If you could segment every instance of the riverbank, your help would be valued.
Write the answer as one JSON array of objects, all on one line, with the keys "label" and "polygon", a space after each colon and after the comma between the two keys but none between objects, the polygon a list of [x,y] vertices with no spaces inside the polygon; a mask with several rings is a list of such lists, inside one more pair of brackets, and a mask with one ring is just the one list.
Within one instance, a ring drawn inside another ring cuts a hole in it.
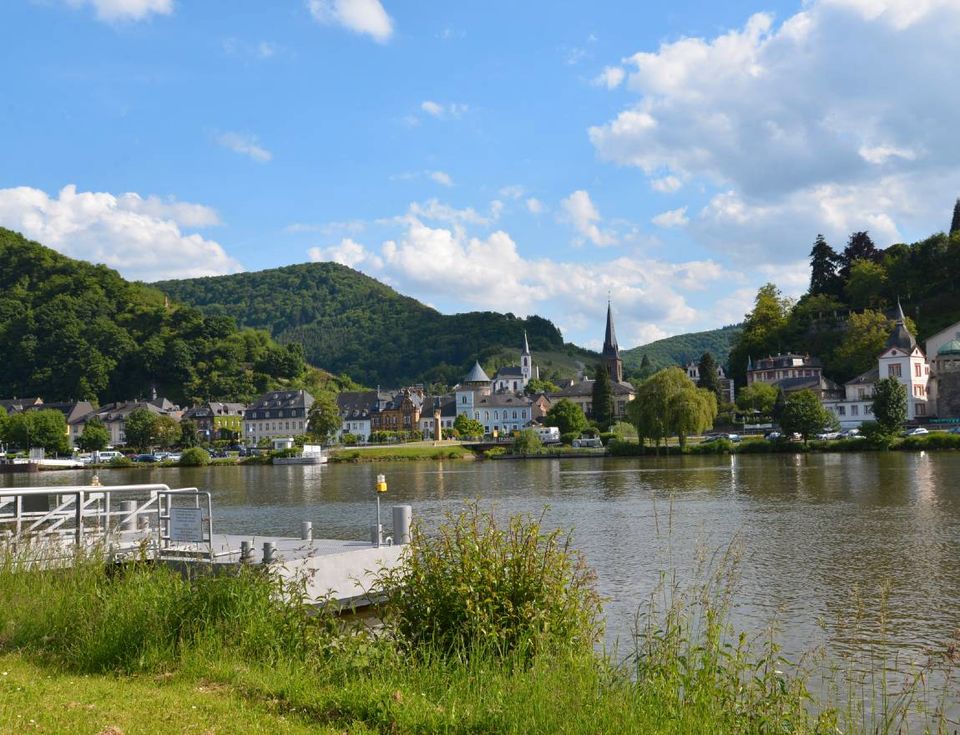
[{"label": "riverbank", "polygon": [[[579,617],[593,605],[562,535],[530,535],[524,527],[491,531],[469,516],[456,534],[443,535],[442,555],[418,547],[420,562],[406,582],[443,598],[465,577],[474,586],[460,593],[462,600],[422,616],[413,597],[415,630],[403,627],[402,600],[385,612],[388,635],[372,635],[367,628],[279,602],[275,585],[252,569],[234,577],[184,579],[166,568],[137,564],[118,568],[93,561],[57,571],[25,570],[7,561],[0,565],[0,603],[5,611],[0,630],[0,731],[151,733],[157,732],[408,733],[738,733],[910,732],[939,721],[911,719],[911,697],[834,703],[813,701],[807,692],[807,676],[782,659],[773,641],[754,647],[725,628],[722,596],[697,594],[693,609],[676,596],[665,610],[648,609],[639,626],[633,655],[621,664],[590,647],[592,623]],[[488,640],[463,647],[443,636],[473,630]],[[899,682],[907,673],[878,670],[870,675]],[[502,554],[531,564],[495,565]],[[536,605],[512,607],[529,593]]]}]

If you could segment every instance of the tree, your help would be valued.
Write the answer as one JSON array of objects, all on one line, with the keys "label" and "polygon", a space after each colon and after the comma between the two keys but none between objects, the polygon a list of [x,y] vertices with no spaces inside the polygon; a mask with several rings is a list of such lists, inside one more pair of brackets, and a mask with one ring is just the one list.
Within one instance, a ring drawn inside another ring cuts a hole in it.
[{"label": "tree", "polygon": [[543,423],[548,426],[557,426],[561,434],[581,433],[590,425],[581,407],[565,398],[553,404],[544,418]]},{"label": "tree", "polygon": [[781,421],[783,416],[786,405],[786,396],[782,386],[777,386],[777,392],[772,413],[772,418],[778,423]]},{"label": "tree", "polygon": [[704,431],[711,426],[717,414],[717,403],[715,394],[707,390],[697,388],[680,367],[672,367],[657,372],[640,386],[635,399],[629,403],[627,408],[628,416],[636,427],[640,440],[650,440],[658,447],[667,437],[676,435],[682,447],[688,435]]},{"label": "tree", "polygon": [[555,393],[561,390],[559,386],[549,380],[543,379],[532,379],[526,384],[525,393],[531,395],[535,395],[541,393]]},{"label": "tree", "polygon": [[181,436],[181,428],[179,422],[171,416],[163,415],[159,415],[156,419],[154,434],[154,441],[161,447],[165,449],[169,448],[178,442]]},{"label": "tree", "polygon": [[641,360],[638,376],[641,380],[647,380],[653,373],[653,368],[650,360],[647,354],[644,353]]},{"label": "tree", "polygon": [[130,412],[124,422],[124,430],[125,442],[142,452],[147,450],[155,441],[158,415],[144,407],[138,407]]},{"label": "tree", "polygon": [[846,284],[844,289],[851,307],[855,309],[864,309],[878,306],[883,300],[883,295],[886,291],[888,280],[887,272],[883,265],[867,260],[858,260],[852,264]]},{"label": "tree", "polygon": [[705,389],[713,393],[719,402],[720,388],[717,363],[709,351],[703,353],[699,360],[698,367],[699,379],[696,385],[700,388]]},{"label": "tree", "polygon": [[874,397],[872,408],[875,420],[884,434],[891,435],[898,433],[906,422],[908,414],[907,409],[907,396],[905,387],[896,377],[887,377],[877,381],[874,386]]},{"label": "tree", "polygon": [[881,251],[878,251],[867,231],[859,231],[851,234],[842,256],[842,266],[839,274],[843,282],[847,281],[850,275],[852,266],[858,261],[864,260],[878,263],[882,257]]},{"label": "tree", "polygon": [[110,439],[110,435],[109,431],[102,421],[98,418],[94,418],[85,423],[83,430],[77,441],[78,446],[82,451],[87,452],[99,451],[104,449],[109,445]]},{"label": "tree", "polygon": [[[895,323],[882,312],[868,309],[861,313],[850,315],[848,328],[842,341],[836,349],[832,359],[828,366],[836,379],[847,380],[874,368]],[[916,334],[916,327],[908,317],[905,324],[912,334]]]},{"label": "tree", "polygon": [[792,301],[783,297],[778,288],[771,282],[760,288],[757,294],[753,311],[746,316],[743,329],[732,348],[730,355],[731,374],[741,383],[745,383],[747,361],[751,356],[755,358],[778,351],[792,306]]},{"label": "tree", "polygon": [[196,424],[192,419],[181,419],[180,426],[180,432],[179,443],[181,447],[186,448],[197,446],[199,443]]},{"label": "tree", "polygon": [[952,235],[955,233],[960,232],[960,197],[956,201],[953,213],[949,234]]},{"label": "tree", "polygon": [[838,275],[838,271],[842,264],[842,258],[826,241],[822,234],[818,234],[810,254],[811,278],[809,290],[810,295],[821,294],[826,294],[839,296],[842,284]]},{"label": "tree", "polygon": [[530,454],[535,454],[542,449],[542,442],[536,431],[532,429],[523,429],[514,440],[513,449],[514,453],[523,455]]},{"label": "tree", "polygon": [[598,364],[595,369],[595,378],[592,390],[592,416],[602,430],[606,430],[613,421],[614,413],[614,401],[612,385],[608,372],[603,364]]},{"label": "tree", "polygon": [[771,384],[760,381],[756,381],[740,390],[736,400],[737,408],[743,412],[750,412],[755,411],[764,416],[772,416],[778,396],[778,389]]},{"label": "tree", "polygon": [[832,414],[824,408],[818,397],[813,391],[807,389],[791,393],[787,398],[780,423],[784,432],[788,434],[797,433],[801,435],[804,442],[808,441],[809,437],[821,432],[827,426],[831,425],[835,420]]},{"label": "tree", "polygon": [[327,440],[340,429],[342,422],[335,396],[331,393],[321,393],[316,398],[309,412],[308,429],[309,434],[323,441]]},{"label": "tree", "polygon": [[465,414],[459,414],[454,421],[454,428],[462,438],[479,438],[483,436],[484,432],[484,426],[479,420],[473,419]]}]

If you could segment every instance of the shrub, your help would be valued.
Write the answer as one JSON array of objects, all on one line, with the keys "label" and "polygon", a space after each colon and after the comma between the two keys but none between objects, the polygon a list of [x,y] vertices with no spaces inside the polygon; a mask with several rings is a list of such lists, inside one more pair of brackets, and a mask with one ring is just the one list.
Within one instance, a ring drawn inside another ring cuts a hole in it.
[{"label": "shrub", "polygon": [[615,432],[612,431],[608,432],[604,432],[599,434],[601,440],[604,446],[609,446],[610,442],[618,438],[618,436]]},{"label": "shrub", "polygon": [[947,432],[934,432],[925,435],[905,437],[896,448],[906,450],[947,449],[960,449],[960,435],[945,433]]},{"label": "shrub", "polygon": [[571,548],[570,534],[543,531],[540,522],[523,516],[512,517],[504,527],[474,504],[456,516],[448,515],[435,535],[428,536],[415,527],[405,566],[381,573],[377,587],[387,596],[385,622],[402,643],[425,654],[466,655],[479,650],[495,655],[517,654],[531,656],[539,652],[566,649],[589,650],[600,636],[600,599],[594,587],[594,576],[578,553]]},{"label": "shrub", "polygon": [[494,447],[484,451],[484,456],[488,458],[492,458],[505,455],[506,453],[506,448],[502,447]]},{"label": "shrub", "polygon": [[580,437],[580,432],[568,432],[561,434],[561,442],[566,445],[572,445],[574,440]]},{"label": "shrub", "polygon": [[134,464],[132,460],[128,457],[124,455],[120,455],[111,459],[108,464],[111,467],[117,468],[120,467],[132,467]]},{"label": "shrub", "polygon": [[[688,448],[690,454],[703,455],[716,455],[730,453],[734,450],[734,444],[729,440],[725,438],[714,441],[690,445]],[[756,443],[752,442],[738,448],[740,452]]]},{"label": "shrub", "polygon": [[183,451],[179,462],[180,466],[193,467],[206,466],[210,464],[211,459],[209,453],[199,447],[192,447]]}]

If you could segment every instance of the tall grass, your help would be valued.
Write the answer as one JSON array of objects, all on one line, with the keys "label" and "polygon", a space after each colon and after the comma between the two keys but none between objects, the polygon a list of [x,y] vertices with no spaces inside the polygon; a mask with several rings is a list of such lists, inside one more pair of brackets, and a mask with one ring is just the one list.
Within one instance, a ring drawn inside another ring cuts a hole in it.
[{"label": "tall grass", "polygon": [[[349,625],[298,604],[298,591],[251,567],[232,574],[190,576],[142,560],[117,568],[96,555],[61,569],[41,569],[13,553],[0,560],[0,656],[13,651],[50,665],[51,676],[61,669],[97,673],[179,672],[183,676],[226,683],[237,695],[306,722],[354,732],[427,733],[855,733],[946,732],[945,699],[928,696],[940,690],[927,683],[932,668],[888,670],[882,661],[857,678],[862,690],[845,688],[834,670],[825,675],[837,684],[830,697],[817,702],[810,692],[810,678],[824,673],[807,662],[795,665],[783,657],[773,631],[752,639],[731,629],[728,614],[735,595],[735,553],[706,554],[701,584],[682,587],[666,573],[638,617],[632,650],[624,661],[597,652],[600,604],[590,572],[563,532],[545,530],[538,519],[514,518],[503,524],[473,505],[463,513],[449,517],[435,536],[415,532],[405,569],[380,576],[389,599],[381,628]],[[913,717],[921,702],[935,702],[924,718]]]}]

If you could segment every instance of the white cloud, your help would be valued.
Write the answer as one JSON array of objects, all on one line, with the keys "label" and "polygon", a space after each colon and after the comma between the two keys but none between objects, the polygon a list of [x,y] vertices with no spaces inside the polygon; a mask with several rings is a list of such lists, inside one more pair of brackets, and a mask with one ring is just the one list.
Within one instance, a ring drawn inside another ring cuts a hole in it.
[{"label": "white cloud", "polygon": [[369,251],[361,244],[349,238],[345,238],[338,244],[327,248],[313,247],[308,250],[308,256],[312,262],[319,262],[332,261],[355,269],[365,264],[374,269],[382,268],[383,263],[382,259]]},{"label": "white cloud", "polygon": [[428,173],[429,178],[435,182],[447,187],[452,187],[454,184],[452,177],[444,171],[436,170]]},{"label": "white cloud", "polygon": [[366,223],[361,220],[348,220],[346,221],[337,221],[320,224],[303,223],[299,222],[290,224],[284,228],[284,231],[290,233],[320,233],[326,235],[331,235],[339,233],[344,233],[357,234],[363,232],[366,227]]},{"label": "white cloud", "polygon": [[307,6],[315,20],[321,23],[340,25],[357,33],[369,35],[379,42],[384,43],[389,40],[393,32],[392,20],[383,7],[379,0],[308,0]]},{"label": "white cloud", "polygon": [[527,208],[530,213],[537,215],[541,214],[544,210],[544,206],[542,202],[538,199],[533,197],[529,197],[525,202]]},{"label": "white cloud", "polygon": [[524,186],[517,184],[509,185],[500,188],[498,193],[505,198],[516,200],[520,199],[524,195],[525,191]]},{"label": "white cloud", "polygon": [[97,18],[102,21],[109,22],[139,21],[149,18],[152,14],[167,15],[172,14],[174,7],[174,0],[65,0],[68,4],[74,7],[81,7],[87,5],[93,7]]},{"label": "white cloud", "polygon": [[[682,38],[630,56],[624,63],[628,71],[626,85],[638,98],[610,121],[589,128],[589,137],[602,159],[643,170],[655,191],[676,190],[681,182],[704,188],[713,199],[697,224],[710,232],[709,242],[729,253],[749,241],[746,257],[781,261],[806,255],[815,233],[833,228],[841,221],[858,229],[872,228],[879,244],[888,245],[921,217],[940,217],[957,190],[953,187],[960,164],[960,147],[955,145],[956,120],[960,120],[960,96],[944,93],[955,86],[953,66],[943,60],[956,57],[956,41],[960,33],[960,2],[953,0],[807,0],[800,11],[777,25],[769,14],[754,14],[742,27],[711,38]],[[886,196],[876,182],[885,181],[907,197]],[[924,201],[909,189],[918,186],[935,196]],[[853,206],[845,215],[837,209],[844,201]]]},{"label": "white cloud", "polygon": [[431,116],[438,119],[458,119],[469,110],[469,106],[461,103],[441,103],[431,100],[426,100],[419,105],[421,110]]},{"label": "white cloud", "polygon": [[129,193],[118,196],[100,192],[77,192],[74,185],[63,187],[55,199],[40,190],[28,187],[0,189],[0,223],[69,256],[107,265],[117,269],[126,277],[151,281],[169,278],[186,278],[237,272],[244,269],[217,242],[181,231],[181,226],[204,226],[220,221],[212,209],[203,206]]},{"label": "white cloud", "polygon": [[275,55],[277,51],[277,47],[275,44],[265,41],[260,41],[257,45],[257,54],[259,57],[264,59],[269,58]]},{"label": "white cloud", "polygon": [[688,224],[689,221],[686,215],[687,206],[663,212],[653,217],[651,221],[658,226],[666,228],[682,227]]},{"label": "white cloud", "polygon": [[272,160],[272,153],[260,145],[256,136],[232,132],[224,132],[217,137],[217,142],[222,146],[240,154],[245,155],[258,162],[265,163]]},{"label": "white cloud", "polygon": [[682,186],[682,181],[675,176],[670,175],[665,177],[651,180],[650,184],[653,189],[659,192],[666,193],[672,193],[678,191]]},{"label": "white cloud", "polygon": [[178,201],[173,197],[162,198],[152,195],[144,198],[135,193],[126,193],[117,197],[117,207],[121,210],[144,214],[157,219],[169,219],[181,226],[197,228],[219,225],[221,221],[218,214],[213,208],[198,204]]},{"label": "white cloud", "polygon": [[622,67],[606,66],[599,75],[592,80],[592,85],[597,86],[604,87],[609,90],[614,89],[620,85],[624,79],[626,74]]},{"label": "white cloud", "polygon": [[599,247],[617,244],[617,239],[613,233],[601,231],[598,224],[601,220],[599,213],[586,190],[577,190],[560,202],[566,217],[580,234]]},{"label": "white cloud", "polygon": [[490,225],[496,218],[496,212],[492,210],[490,216],[484,216],[471,207],[459,209],[443,203],[435,198],[430,198],[423,204],[415,202],[410,204],[408,214],[395,219],[394,221],[409,222],[409,217],[420,218],[460,225],[465,224],[482,225]]}]

